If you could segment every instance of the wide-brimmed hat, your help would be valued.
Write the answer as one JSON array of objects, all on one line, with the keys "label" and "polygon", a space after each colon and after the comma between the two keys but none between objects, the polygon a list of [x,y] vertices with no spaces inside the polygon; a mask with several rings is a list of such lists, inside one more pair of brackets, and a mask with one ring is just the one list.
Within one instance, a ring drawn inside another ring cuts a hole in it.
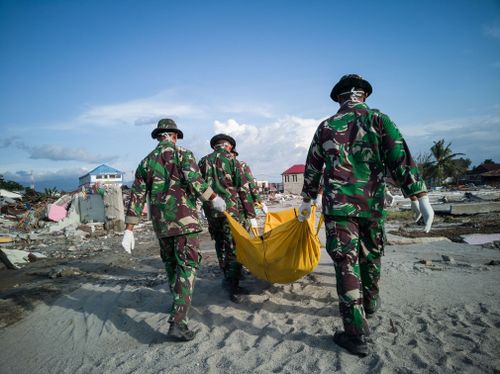
[{"label": "wide-brimmed hat", "polygon": [[178,140],[183,138],[183,132],[177,128],[177,126],[174,120],[170,119],[166,118],[168,119],[163,119],[159,120],[157,127],[157,128],[152,131],[151,135],[154,140],[158,135],[158,134],[166,132],[172,132],[177,133]]},{"label": "wide-brimmed hat", "polygon": [[215,144],[221,140],[223,140],[227,141],[232,145],[233,149],[236,147],[236,143],[235,139],[228,135],[224,134],[220,133],[222,134],[218,134],[212,137],[210,141],[210,145],[213,149],[215,146]]},{"label": "wide-brimmed hat", "polygon": [[331,92],[330,96],[333,101],[338,102],[338,95],[344,92],[348,91],[354,87],[361,89],[366,93],[366,97],[370,96],[372,92],[372,87],[370,83],[364,79],[360,75],[354,74],[349,74],[341,77],[341,79],[336,83]]}]

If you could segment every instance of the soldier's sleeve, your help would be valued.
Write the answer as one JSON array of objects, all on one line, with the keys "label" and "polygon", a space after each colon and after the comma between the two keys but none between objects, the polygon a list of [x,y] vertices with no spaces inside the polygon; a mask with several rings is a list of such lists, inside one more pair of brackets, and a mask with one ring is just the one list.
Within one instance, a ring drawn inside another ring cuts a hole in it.
[{"label": "soldier's sleeve", "polygon": [[387,168],[395,182],[399,185],[405,197],[427,191],[425,183],[419,172],[417,166],[412,157],[408,146],[397,127],[387,115],[381,113],[380,118],[382,125],[382,152]]},{"label": "soldier's sleeve", "polygon": [[248,164],[244,163],[243,165],[242,163],[245,178],[248,180],[249,186],[250,191],[254,202],[262,202],[262,199],[258,191],[258,190],[257,186],[255,182],[255,178]]},{"label": "soldier's sleeve", "polygon": [[247,218],[255,218],[256,214],[254,206],[254,202],[251,191],[250,187],[250,183],[244,172],[243,168],[240,162],[235,161],[235,172],[236,178],[235,185],[238,190],[238,195],[242,205],[244,211]]},{"label": "soldier's sleeve", "polygon": [[181,168],[185,179],[189,185],[194,194],[204,202],[209,200],[210,197],[214,192],[208,183],[203,177],[199,167],[192,152],[188,151],[185,151],[182,158],[182,163]]},{"label": "soldier's sleeve", "polygon": [[146,172],[147,165],[147,161],[145,158],[139,165],[136,170],[135,175],[135,179],[133,185],[131,189],[131,194],[125,219],[125,224],[138,224],[140,220],[147,195],[148,191],[147,182],[147,170]]},{"label": "soldier's sleeve", "polygon": [[307,157],[304,174],[304,182],[301,196],[312,199],[316,199],[320,184],[325,157],[325,153],[321,143],[321,139],[322,125],[320,125],[316,131],[310,146]]}]

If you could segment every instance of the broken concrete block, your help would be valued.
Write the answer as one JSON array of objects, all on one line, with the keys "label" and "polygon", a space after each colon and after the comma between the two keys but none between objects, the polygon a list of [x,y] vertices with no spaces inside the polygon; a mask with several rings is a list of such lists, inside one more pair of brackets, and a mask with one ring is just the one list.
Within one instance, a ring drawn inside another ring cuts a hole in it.
[{"label": "broken concrete block", "polygon": [[28,261],[30,262],[34,262],[40,259],[46,258],[48,257],[42,254],[43,253],[35,252],[30,252],[28,255]]},{"label": "broken concrete block", "polygon": [[17,265],[24,265],[29,262],[28,261],[28,252],[22,250],[10,249],[2,249],[3,253],[7,256],[7,258],[12,264]]}]

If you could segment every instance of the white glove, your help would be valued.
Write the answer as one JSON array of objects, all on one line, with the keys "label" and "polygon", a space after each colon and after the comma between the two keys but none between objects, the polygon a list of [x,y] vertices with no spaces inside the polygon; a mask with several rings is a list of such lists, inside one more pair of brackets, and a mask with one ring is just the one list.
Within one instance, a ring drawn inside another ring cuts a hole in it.
[{"label": "white glove", "polygon": [[424,230],[427,234],[430,230],[433,222],[434,216],[434,212],[429,200],[429,197],[426,195],[418,199],[419,211],[420,211],[423,217],[425,225],[425,228]]},{"label": "white glove", "polygon": [[269,213],[268,212],[268,208],[265,203],[260,204],[263,206],[261,208],[263,212],[265,214]]},{"label": "white glove", "polygon": [[220,212],[224,212],[226,209],[226,205],[225,201],[221,197],[217,195],[211,202],[214,209]]},{"label": "white glove", "polygon": [[419,204],[418,200],[411,200],[411,208],[414,213],[414,218],[415,222],[418,222],[422,216],[421,212],[420,211]]},{"label": "white glove", "polygon": [[385,199],[386,205],[391,206],[393,206],[395,202],[394,196],[390,193],[390,191],[386,189],[385,192]]},{"label": "white glove", "polygon": [[300,206],[299,209],[298,221],[301,222],[302,222],[308,219],[311,213],[311,201],[305,202],[303,201]]},{"label": "white glove", "polygon": [[257,222],[258,221],[254,218],[252,218],[251,217],[250,222],[252,228],[256,228],[258,227]]},{"label": "white glove", "polygon": [[322,194],[318,194],[316,200],[315,199],[316,210],[319,211],[322,209]]},{"label": "white glove", "polygon": [[125,230],[124,235],[122,241],[122,246],[125,250],[127,253],[131,254],[131,251],[134,249],[135,245],[135,240],[134,236],[133,231],[129,230]]}]

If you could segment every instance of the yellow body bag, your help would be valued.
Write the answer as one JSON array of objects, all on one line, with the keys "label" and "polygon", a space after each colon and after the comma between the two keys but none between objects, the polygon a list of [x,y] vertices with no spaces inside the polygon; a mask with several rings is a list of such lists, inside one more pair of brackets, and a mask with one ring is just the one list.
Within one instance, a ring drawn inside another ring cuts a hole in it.
[{"label": "yellow body bag", "polygon": [[312,272],[319,262],[320,254],[320,242],[317,235],[322,221],[322,216],[315,231],[315,207],[313,206],[309,220],[302,222],[297,221],[297,209],[291,209],[275,212],[269,212],[266,216],[263,235],[251,237],[247,231],[234,219],[229,214],[225,213],[230,225],[232,234],[236,244],[237,260],[248,268],[250,272],[258,278],[274,283],[288,283],[293,282]]}]

